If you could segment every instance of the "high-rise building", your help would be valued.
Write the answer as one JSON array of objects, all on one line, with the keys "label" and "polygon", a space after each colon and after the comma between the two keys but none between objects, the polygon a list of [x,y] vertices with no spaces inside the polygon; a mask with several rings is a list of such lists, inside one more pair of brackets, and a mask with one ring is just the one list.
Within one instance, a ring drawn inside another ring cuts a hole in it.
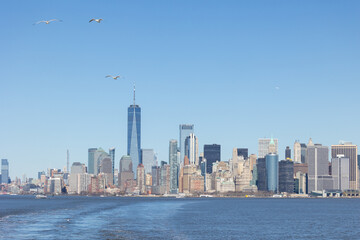
[{"label": "high-rise building", "polygon": [[263,138],[265,139],[259,139],[258,142],[258,149],[259,153],[258,158],[264,158],[269,152],[269,146],[271,141],[273,141],[275,149],[275,154],[278,154],[278,139],[269,139]]},{"label": "high-rise building", "polygon": [[160,179],[161,190],[161,194],[165,194],[170,193],[170,165],[165,162],[162,162],[160,171],[161,171],[160,173],[161,177],[160,175],[161,181]]},{"label": "high-rise building", "polygon": [[79,187],[78,176],[79,174],[86,173],[86,165],[79,162],[74,162],[71,167],[71,171],[69,181],[69,193],[80,193]]},{"label": "high-rise building", "polygon": [[279,162],[279,192],[283,192],[292,193],[294,192],[294,163],[290,160],[283,160]]},{"label": "high-rise building", "polygon": [[359,188],[358,184],[359,176],[359,170],[357,164],[358,159],[357,158],[357,145],[353,145],[352,143],[346,142],[342,142],[338,145],[332,145],[331,148],[331,156],[332,158],[336,158],[338,154],[342,154],[346,157],[344,158],[349,158],[349,172],[350,184],[349,188],[353,190],[357,190]]},{"label": "high-rise building", "polygon": [[112,161],[110,157],[106,157],[102,159],[100,163],[100,173],[103,173],[105,178],[106,185],[111,184],[113,184],[112,164]]},{"label": "high-rise building", "polygon": [[186,137],[190,136],[191,133],[194,133],[194,125],[192,124],[182,124],[180,125],[179,126],[179,141],[180,159],[180,163],[182,163],[184,159],[185,155],[185,143]]},{"label": "high-rise building", "polygon": [[137,176],[136,181],[137,179],[137,185],[139,189],[139,193],[142,194],[146,193],[145,192],[145,170],[144,165],[140,163],[137,168]]},{"label": "high-rise building", "polygon": [[323,146],[320,144],[314,144],[310,143],[312,144],[308,144],[307,151],[307,156],[306,158],[308,162],[308,191],[309,193],[313,191],[331,190],[333,187],[333,181],[329,173],[329,150],[327,146]]},{"label": "high-rise building", "polygon": [[238,157],[243,156],[244,159],[247,159],[248,157],[248,148],[237,148],[237,155]]},{"label": "high-rise building", "polygon": [[169,143],[169,154],[170,174],[170,192],[173,193],[177,193],[178,191],[178,185],[179,165],[178,153],[177,144],[177,140],[170,140]]},{"label": "high-rise building", "polygon": [[99,148],[94,152],[94,156],[93,167],[94,171],[93,174],[95,175],[99,174],[100,170],[100,167],[102,160],[106,158],[110,158],[109,154],[102,149],[103,148]]},{"label": "high-rise building", "polygon": [[88,151],[88,173],[93,174],[95,173],[94,168],[94,162],[95,160],[94,155],[97,150],[97,148],[89,148]]},{"label": "high-rise building", "polygon": [[307,145],[303,143],[298,142],[300,141],[295,141],[294,146],[294,158],[293,156],[294,163],[307,163],[306,160],[306,153]]},{"label": "high-rise building", "polygon": [[221,162],[221,145],[215,144],[211,144],[213,145],[204,145],[204,157],[206,160],[206,167],[207,173],[212,173],[212,169],[213,163],[215,163],[217,161]]},{"label": "high-rise building", "polygon": [[135,103],[135,86],[134,89],[134,95],[133,104],[128,107],[128,128],[127,149],[127,154],[131,157],[133,164],[133,172],[136,174],[137,167],[141,160],[141,150],[140,152],[141,146],[141,109],[138,104],[137,106]]},{"label": "high-rise building", "polygon": [[143,164],[145,170],[145,174],[153,172],[152,171],[152,166],[156,166],[157,165],[156,161],[156,157],[155,153],[153,149],[141,149],[142,164]]},{"label": "high-rise building", "polygon": [[111,183],[115,185],[115,172],[114,174],[115,166],[115,148],[110,148],[109,150],[109,154],[112,164],[112,175],[113,183]]},{"label": "high-rise building", "polygon": [[152,169],[152,193],[155,194],[160,194],[161,172],[161,168],[158,166],[153,166]]},{"label": "high-rise building", "polygon": [[265,156],[266,161],[266,169],[267,185],[267,189],[268,191],[277,192],[278,190],[278,180],[279,180],[278,176],[279,170],[278,155],[273,153],[270,153]]},{"label": "high-rise building", "polygon": [[332,187],[336,190],[342,190],[340,191],[348,190],[350,186],[349,165],[350,159],[346,157],[342,154],[338,154],[336,158],[332,158],[332,175],[334,183],[334,187]]},{"label": "high-rise building", "polygon": [[285,150],[285,159],[291,159],[291,150],[289,146],[287,146]]},{"label": "high-rise building", "polygon": [[193,133],[189,133],[191,134],[185,139],[185,155],[189,158],[190,164],[192,164],[197,166],[199,165],[199,161],[198,144],[198,139]]},{"label": "high-rise building", "polygon": [[120,161],[119,168],[118,184],[121,190],[122,191],[126,191],[127,185],[128,187],[127,182],[134,179],[133,165],[132,160],[130,156],[125,155],[124,157],[123,155]]},{"label": "high-rise building", "polygon": [[9,181],[9,164],[7,159],[1,159],[1,176],[0,183],[7,184]]}]

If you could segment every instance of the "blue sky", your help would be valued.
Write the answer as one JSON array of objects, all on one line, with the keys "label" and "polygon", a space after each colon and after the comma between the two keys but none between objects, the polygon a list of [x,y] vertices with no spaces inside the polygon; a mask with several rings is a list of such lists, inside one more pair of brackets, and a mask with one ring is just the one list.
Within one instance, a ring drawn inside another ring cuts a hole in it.
[{"label": "blue sky", "polygon": [[[179,123],[193,123],[202,149],[203,144],[222,144],[222,160],[229,160],[233,147],[248,147],[251,153],[257,153],[257,138],[274,136],[279,139],[281,158],[287,144],[292,147],[296,138],[306,143],[311,136],[317,142],[327,145],[336,144],[340,139],[360,143],[358,105],[360,54],[360,2],[356,1],[5,1],[1,3],[0,74],[0,158],[9,158],[11,178],[24,174],[34,178],[37,172],[49,168],[63,168],[66,164],[66,149],[70,150],[71,162],[79,161],[87,164],[87,149],[91,147],[116,148],[116,167],[121,156],[126,154],[127,107],[132,103],[132,85],[136,81],[137,103],[142,107],[142,148],[155,148],[160,160],[168,161],[168,141],[179,137],[178,128]],[[38,20],[59,18],[64,22],[33,25]],[[122,74],[126,79],[114,81],[104,77],[109,74]],[[87,22],[92,18],[104,18],[102,24]]]}]

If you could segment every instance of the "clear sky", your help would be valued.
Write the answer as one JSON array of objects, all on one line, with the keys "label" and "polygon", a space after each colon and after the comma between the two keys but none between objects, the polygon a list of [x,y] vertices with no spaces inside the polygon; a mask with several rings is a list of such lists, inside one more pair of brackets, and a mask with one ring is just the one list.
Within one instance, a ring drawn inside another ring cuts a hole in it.
[{"label": "clear sky", "polygon": [[[142,148],[154,148],[160,160],[168,161],[169,139],[179,139],[178,125],[182,123],[194,123],[202,152],[203,144],[222,144],[222,160],[229,160],[233,147],[248,147],[250,153],[257,153],[258,138],[274,136],[279,139],[280,158],[284,158],[284,149],[288,145],[292,148],[296,139],[306,143],[311,136],[315,142],[326,145],[337,144],[340,139],[360,143],[359,127],[360,27],[360,1],[195,1],[189,0],[167,1],[1,1],[0,42],[0,157],[9,159],[11,177],[19,176],[36,177],[38,172],[50,168],[63,168],[66,164],[66,149],[70,150],[70,161],[87,162],[87,149],[91,147],[116,148],[116,168],[121,156],[126,154],[127,108],[132,102],[132,84],[136,82],[136,100],[142,109]],[[63,22],[33,25],[36,21],[60,18]],[[116,81],[104,77],[109,74],[120,74],[126,78]],[[100,24],[87,22],[92,18],[104,18]]]}]

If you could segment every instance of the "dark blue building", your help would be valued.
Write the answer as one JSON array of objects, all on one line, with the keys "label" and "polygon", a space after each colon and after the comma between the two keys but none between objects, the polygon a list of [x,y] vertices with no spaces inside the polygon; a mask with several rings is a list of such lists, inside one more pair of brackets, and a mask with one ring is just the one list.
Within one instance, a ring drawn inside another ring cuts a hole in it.
[{"label": "dark blue building", "polygon": [[211,145],[204,145],[204,157],[206,160],[206,172],[208,173],[212,173],[212,165],[217,161],[221,161],[221,145],[213,144]]}]

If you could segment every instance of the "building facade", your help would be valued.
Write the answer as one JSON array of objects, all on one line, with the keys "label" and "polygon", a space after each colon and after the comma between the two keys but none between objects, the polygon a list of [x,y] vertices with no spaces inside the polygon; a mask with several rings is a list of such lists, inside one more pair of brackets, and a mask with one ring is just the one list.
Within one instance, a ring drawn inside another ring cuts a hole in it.
[{"label": "building facade", "polygon": [[275,153],[278,154],[278,139],[272,139],[263,138],[258,140],[258,158],[264,158],[269,152],[269,146],[271,141],[273,141],[275,145]]},{"label": "building facade", "polygon": [[141,109],[138,104],[137,106],[135,103],[135,87],[134,90],[134,100],[133,104],[128,107],[128,123],[127,146],[127,153],[131,158],[132,159],[133,167],[132,171],[136,174],[137,167],[141,160]]},{"label": "building facade", "polygon": [[350,166],[350,159],[344,156],[346,155],[342,154],[338,154],[336,158],[332,158],[332,174],[334,185],[333,189],[336,190],[342,190],[340,191],[349,190],[350,188]]},{"label": "building facade", "polygon": [[212,169],[213,163],[215,163],[217,161],[221,162],[221,145],[215,144],[211,144],[213,145],[204,145],[204,157],[206,160],[206,165],[207,173],[212,173]]},{"label": "building facade", "polygon": [[9,180],[9,164],[7,159],[1,159],[1,174],[0,183],[7,184]]},{"label": "building facade", "polygon": [[179,125],[179,141],[180,159],[180,165],[183,161],[185,156],[185,141],[188,136],[190,136],[191,133],[194,133],[194,125],[192,124],[183,124]]},{"label": "building facade", "polygon": [[198,139],[193,133],[189,133],[191,134],[185,139],[185,155],[189,158],[190,164],[195,164],[197,167],[199,164],[199,160],[198,143]]},{"label": "building facade", "polygon": [[169,155],[170,175],[170,192],[172,193],[176,193],[178,192],[178,188],[179,170],[179,166],[180,168],[178,156],[177,142],[178,141],[173,139],[169,141]]},{"label": "building facade", "polygon": [[294,191],[294,165],[293,161],[289,160],[283,160],[279,162],[279,192],[293,193]]},{"label": "building facade", "polygon": [[271,154],[267,154],[265,158],[266,160],[266,168],[267,186],[267,190],[270,191],[274,192],[274,193],[278,191],[278,182],[279,178],[278,176],[279,170],[278,155],[273,153],[269,153]]}]

